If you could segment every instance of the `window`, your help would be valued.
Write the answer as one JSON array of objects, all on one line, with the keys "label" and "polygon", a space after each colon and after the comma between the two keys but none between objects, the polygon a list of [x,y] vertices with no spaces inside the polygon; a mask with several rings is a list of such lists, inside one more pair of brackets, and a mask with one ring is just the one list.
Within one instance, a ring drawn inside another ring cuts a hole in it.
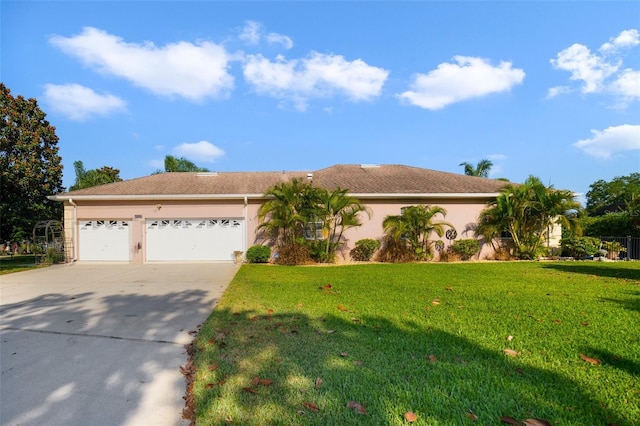
[{"label": "window", "polygon": [[308,222],[304,231],[304,236],[306,240],[324,240],[325,238],[323,226],[324,225],[323,221],[318,221],[314,222]]}]

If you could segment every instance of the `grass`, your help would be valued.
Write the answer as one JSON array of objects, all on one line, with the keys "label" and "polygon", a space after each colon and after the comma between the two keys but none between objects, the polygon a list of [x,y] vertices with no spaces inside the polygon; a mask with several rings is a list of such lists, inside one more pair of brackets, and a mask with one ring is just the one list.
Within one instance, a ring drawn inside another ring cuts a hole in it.
[{"label": "grass", "polygon": [[41,267],[44,265],[35,265],[35,255],[15,255],[13,256],[0,256],[0,275],[2,275]]},{"label": "grass", "polygon": [[[431,425],[499,424],[501,415],[519,419],[542,418],[554,425],[632,425],[640,419],[640,263],[552,263],[514,262],[508,263],[419,264],[310,267],[243,266],[196,338],[194,391],[197,424],[288,425],[405,425],[404,413],[413,411],[419,418],[412,424]],[[506,348],[518,352],[515,357],[503,353]]]}]

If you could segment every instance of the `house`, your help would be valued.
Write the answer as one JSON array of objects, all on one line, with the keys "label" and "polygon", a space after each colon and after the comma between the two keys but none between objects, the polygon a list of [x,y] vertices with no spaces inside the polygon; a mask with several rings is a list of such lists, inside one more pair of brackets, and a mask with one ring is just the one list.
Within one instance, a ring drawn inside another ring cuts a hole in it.
[{"label": "house", "polygon": [[[368,238],[379,238],[383,235],[382,222],[386,215],[398,215],[402,207],[419,204],[439,205],[448,211],[445,220],[455,226],[458,238],[472,238],[477,217],[488,201],[494,199],[506,182],[400,165],[337,165],[316,171],[286,172],[163,173],[59,194],[49,198],[64,203],[64,221],[68,259],[83,261],[113,261],[137,263],[195,261],[234,261],[234,252],[244,252],[257,242],[258,210],[265,199],[263,194],[273,185],[297,178],[331,190],[339,186],[367,205],[372,213],[370,218],[363,216],[363,225],[345,232],[347,245],[339,254],[345,259],[357,240]],[[485,244],[480,254],[481,258],[492,254],[492,246]],[[446,247],[452,242],[442,237]]]}]

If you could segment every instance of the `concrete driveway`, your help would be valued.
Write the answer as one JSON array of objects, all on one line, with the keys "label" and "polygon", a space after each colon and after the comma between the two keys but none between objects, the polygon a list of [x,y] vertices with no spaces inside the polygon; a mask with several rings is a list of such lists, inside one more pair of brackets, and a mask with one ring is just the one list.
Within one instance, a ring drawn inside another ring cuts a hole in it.
[{"label": "concrete driveway", "polygon": [[236,264],[157,264],[138,265],[80,264],[59,266],[0,276],[0,425],[179,425],[188,423],[181,419],[184,406],[185,381],[179,370],[187,358],[184,346],[193,339],[193,332],[206,319],[238,269]]}]

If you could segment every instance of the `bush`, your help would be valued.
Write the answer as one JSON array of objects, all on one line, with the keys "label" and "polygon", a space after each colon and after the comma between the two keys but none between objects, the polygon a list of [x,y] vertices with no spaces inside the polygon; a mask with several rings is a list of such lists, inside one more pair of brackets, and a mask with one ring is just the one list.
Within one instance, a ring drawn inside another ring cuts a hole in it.
[{"label": "bush", "polygon": [[309,240],[304,242],[309,250],[309,254],[311,258],[314,262],[323,263],[334,263],[336,256],[336,245],[330,242],[329,252],[327,252],[327,242],[322,240]]},{"label": "bush", "polygon": [[607,251],[607,257],[612,260],[618,259],[621,252],[626,254],[626,248],[622,244],[617,241],[603,241],[602,244],[602,248]]},{"label": "bush", "polygon": [[459,253],[455,252],[452,248],[453,247],[449,247],[447,250],[443,250],[440,254],[438,258],[440,262],[455,262],[461,260],[461,257]]},{"label": "bush", "polygon": [[380,248],[380,241],[373,239],[363,239],[356,242],[354,248],[350,252],[350,256],[352,260],[359,261],[368,261],[372,258],[374,253]]},{"label": "bush", "polygon": [[247,250],[246,256],[248,263],[268,263],[271,253],[271,249],[267,246],[259,245],[254,245]]},{"label": "bush", "polygon": [[573,257],[577,259],[583,259],[589,256],[593,256],[598,253],[601,242],[598,238],[592,237],[571,237],[561,239],[562,255]]},{"label": "bush", "polygon": [[391,236],[387,235],[383,239],[381,248],[376,257],[378,261],[383,262],[399,263],[417,261],[417,255],[411,249],[405,240],[396,240]]},{"label": "bush", "polygon": [[463,239],[454,241],[451,247],[452,252],[458,255],[461,260],[468,260],[477,253],[479,252],[480,248],[478,240],[474,239]]},{"label": "bush", "polygon": [[277,253],[274,257],[274,263],[281,265],[299,265],[308,264],[313,262],[310,253],[309,247],[303,243],[297,242],[293,242],[278,246]]}]

